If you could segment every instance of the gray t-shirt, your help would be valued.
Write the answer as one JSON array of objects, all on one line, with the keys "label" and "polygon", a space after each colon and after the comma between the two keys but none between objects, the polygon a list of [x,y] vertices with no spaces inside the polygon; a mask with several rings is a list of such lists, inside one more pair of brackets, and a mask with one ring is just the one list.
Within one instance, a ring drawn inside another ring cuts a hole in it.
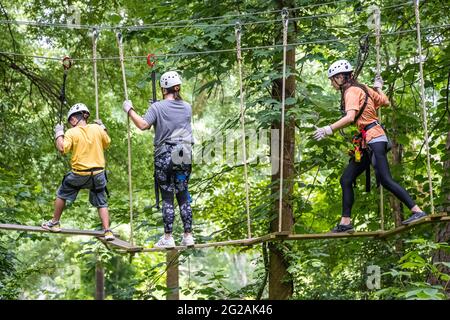
[{"label": "gray t-shirt", "polygon": [[151,104],[143,118],[147,123],[155,127],[155,135],[154,140],[155,152],[155,156],[157,156],[165,150],[165,144],[193,144],[192,130],[191,126],[192,110],[190,103],[180,100],[162,100]]}]

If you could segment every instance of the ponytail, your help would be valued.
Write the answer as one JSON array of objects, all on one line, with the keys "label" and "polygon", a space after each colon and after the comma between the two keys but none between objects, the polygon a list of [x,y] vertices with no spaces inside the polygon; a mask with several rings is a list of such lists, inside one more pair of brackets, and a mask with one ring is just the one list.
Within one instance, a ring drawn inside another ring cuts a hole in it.
[{"label": "ponytail", "polygon": [[175,86],[168,88],[163,89],[165,90],[167,94],[173,94],[175,100],[183,100],[180,94],[180,91],[181,89],[179,85],[175,85]]}]

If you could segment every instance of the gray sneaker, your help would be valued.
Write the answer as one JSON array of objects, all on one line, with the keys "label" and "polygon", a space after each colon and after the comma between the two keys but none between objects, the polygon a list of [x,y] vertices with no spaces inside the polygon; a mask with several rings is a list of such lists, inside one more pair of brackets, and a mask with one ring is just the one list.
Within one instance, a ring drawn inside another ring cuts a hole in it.
[{"label": "gray sneaker", "polygon": [[411,217],[401,223],[404,225],[406,225],[416,221],[420,220],[428,215],[424,212],[416,212],[412,214]]}]

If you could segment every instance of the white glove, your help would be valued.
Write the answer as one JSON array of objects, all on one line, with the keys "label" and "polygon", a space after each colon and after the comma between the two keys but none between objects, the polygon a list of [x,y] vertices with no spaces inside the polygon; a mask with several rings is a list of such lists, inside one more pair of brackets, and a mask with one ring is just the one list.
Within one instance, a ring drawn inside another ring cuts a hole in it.
[{"label": "white glove", "polygon": [[313,138],[318,141],[322,140],[324,138],[329,135],[332,135],[333,133],[331,126],[326,126],[321,128],[317,128],[315,125],[316,130],[313,135]]},{"label": "white glove", "polygon": [[63,136],[64,136],[64,126],[61,124],[57,124],[54,129],[55,135],[55,141],[58,137]]},{"label": "white glove", "polygon": [[373,88],[376,89],[382,89],[384,82],[381,76],[376,76],[374,80],[374,83]]},{"label": "white glove", "polygon": [[123,108],[124,112],[128,114],[131,109],[133,109],[133,106],[131,100],[125,100],[123,103]]},{"label": "white glove", "polygon": [[105,131],[107,130],[105,125],[103,123],[101,119],[97,119],[93,121],[95,122],[94,123],[102,127]]}]

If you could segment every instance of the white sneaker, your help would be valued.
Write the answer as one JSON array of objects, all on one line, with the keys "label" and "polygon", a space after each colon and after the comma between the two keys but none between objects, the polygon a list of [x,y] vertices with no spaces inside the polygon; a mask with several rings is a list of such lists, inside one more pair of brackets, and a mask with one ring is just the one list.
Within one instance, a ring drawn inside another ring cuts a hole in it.
[{"label": "white sneaker", "polygon": [[191,235],[186,235],[188,236],[183,235],[181,243],[182,246],[193,246],[195,244],[194,237]]},{"label": "white sneaker", "polygon": [[155,245],[155,247],[161,248],[174,247],[175,247],[175,243],[173,237],[171,236],[167,239],[166,240],[165,235],[163,235]]}]

